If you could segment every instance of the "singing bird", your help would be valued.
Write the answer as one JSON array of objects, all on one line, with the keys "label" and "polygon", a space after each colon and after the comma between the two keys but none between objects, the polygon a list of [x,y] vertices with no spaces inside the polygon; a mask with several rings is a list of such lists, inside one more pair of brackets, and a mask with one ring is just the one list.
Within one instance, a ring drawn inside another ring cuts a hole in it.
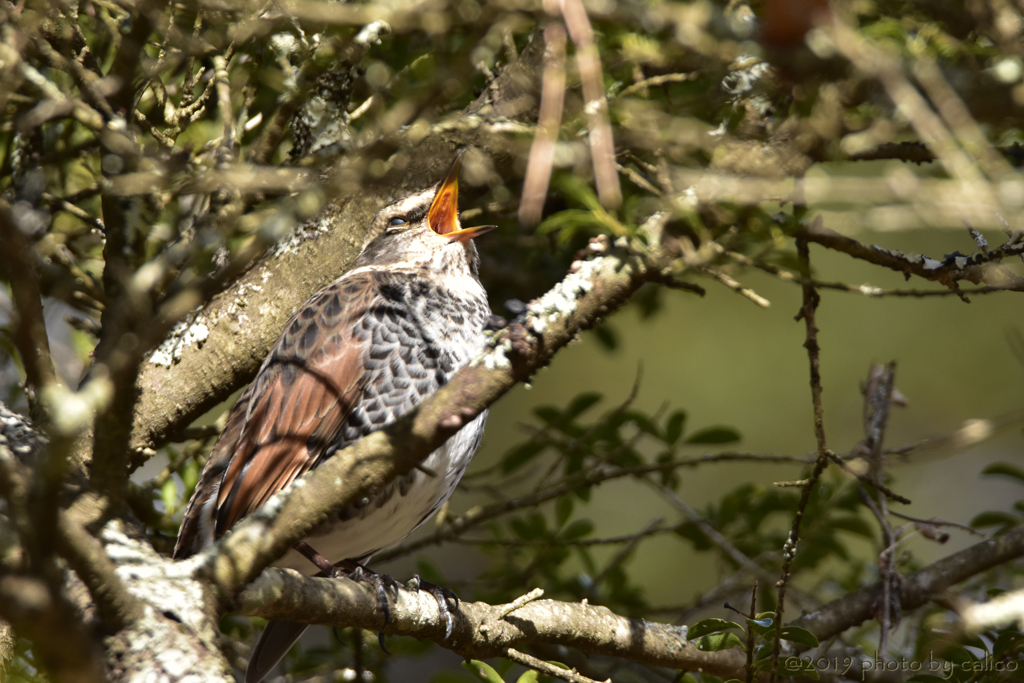
[{"label": "singing bird", "polygon": [[[251,384],[232,409],[186,509],[173,556],[181,559],[204,549],[292,481],[367,434],[391,424],[437,390],[483,349],[490,308],[478,275],[479,258],[472,239],[496,226],[461,228],[457,207],[460,154],[441,184],[387,205],[373,220],[353,269],[320,291],[297,310]],[[366,499],[337,513],[274,564],[312,575],[339,563],[366,563],[373,554],[398,543],[431,517],[450,496],[479,445],[487,415],[485,411],[430,454],[423,464]],[[260,637],[246,671],[245,683],[257,683],[274,667],[306,628],[304,624],[271,621]]]}]

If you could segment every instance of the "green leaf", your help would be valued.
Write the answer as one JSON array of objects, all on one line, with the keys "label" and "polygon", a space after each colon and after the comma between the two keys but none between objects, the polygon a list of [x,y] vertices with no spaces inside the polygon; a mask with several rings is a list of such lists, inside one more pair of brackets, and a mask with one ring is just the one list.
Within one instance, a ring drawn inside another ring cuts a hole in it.
[{"label": "green leaf", "polygon": [[466,679],[464,675],[455,670],[442,670],[437,672],[430,677],[430,683],[466,683]]},{"label": "green leaf", "polygon": [[819,641],[809,630],[794,626],[786,626],[781,629],[780,637],[783,640],[791,641],[810,648],[819,646]]},{"label": "green leaf", "polygon": [[602,323],[594,327],[592,331],[599,342],[603,346],[609,351],[615,351],[619,346],[620,342],[617,334],[612,326],[607,323]]},{"label": "green leaf", "polygon": [[1024,484],[1024,470],[1008,463],[998,462],[1000,463],[993,463],[986,467],[982,472],[983,475],[989,475],[1004,476],[1016,479]]},{"label": "green leaf", "polygon": [[174,510],[178,494],[177,487],[175,483],[172,479],[168,479],[161,488],[161,497],[165,510],[171,512]]},{"label": "green leaf", "polygon": [[556,500],[556,524],[557,528],[561,529],[572,515],[574,505],[573,500],[570,496],[565,496],[563,495]]},{"label": "green leaf", "polygon": [[198,461],[191,459],[181,468],[179,476],[180,476],[184,486],[186,496],[190,496],[198,481],[201,469]]},{"label": "green leaf", "polygon": [[516,683],[536,683],[538,679],[539,675],[537,671],[532,669],[530,669],[525,672],[517,679]]},{"label": "green leaf", "polygon": [[1024,634],[1015,628],[1011,627],[999,633],[992,645],[992,654],[994,658],[1001,658],[1005,656],[1010,655],[1022,644],[1024,644]]},{"label": "green leaf", "polygon": [[770,617],[754,620],[746,617],[745,621],[748,627],[763,638],[769,638],[773,637],[774,631],[774,619]]},{"label": "green leaf", "polygon": [[949,679],[944,678],[935,675],[922,673],[918,673],[907,679],[907,683],[949,683]]},{"label": "green leaf", "polygon": [[677,410],[667,419],[665,430],[665,443],[670,445],[676,443],[682,436],[687,415],[685,411]]},{"label": "green leaf", "polygon": [[718,618],[710,618],[698,622],[688,628],[687,639],[691,640],[708,635],[725,631],[732,629],[742,630],[742,628],[738,623]]},{"label": "green leaf", "polygon": [[649,416],[638,411],[625,411],[622,415],[623,423],[631,421],[635,424],[635,426],[644,432],[658,436],[660,435],[660,430]]},{"label": "green leaf", "polygon": [[518,446],[505,455],[502,462],[502,471],[506,474],[513,472],[534,458],[545,449],[546,444],[536,440],[532,440]]},{"label": "green leaf", "polygon": [[829,526],[835,529],[841,529],[870,539],[874,539],[874,531],[872,526],[865,520],[859,516],[849,515],[848,516],[834,517],[829,521]]},{"label": "green leaf", "polygon": [[520,517],[514,518],[509,521],[509,528],[521,538],[525,540],[536,540],[548,537],[548,534],[544,517],[536,513],[532,513],[525,517]]},{"label": "green leaf", "polygon": [[576,520],[567,526],[560,535],[560,538],[567,540],[576,540],[589,535],[593,532],[593,523],[588,520]]},{"label": "green leaf", "polygon": [[676,529],[676,534],[681,537],[690,541],[696,551],[702,551],[710,549],[713,545],[710,539],[700,528],[693,524],[687,524]]},{"label": "green leaf", "polygon": [[712,652],[726,650],[736,647],[742,647],[743,643],[737,635],[731,632],[724,632],[704,636],[696,640],[696,645],[701,651]]},{"label": "green leaf", "polygon": [[558,423],[562,415],[562,411],[554,406],[548,405],[544,405],[534,408],[534,414],[547,424],[552,426]]},{"label": "green leaf", "polygon": [[483,662],[475,660],[461,662],[464,668],[480,680],[486,683],[503,683],[502,679],[495,669]]},{"label": "green leaf", "polygon": [[588,392],[579,395],[574,398],[562,413],[562,419],[568,421],[573,419],[578,416],[598,402],[603,398],[602,394],[595,392]]},{"label": "green leaf", "polygon": [[773,642],[762,642],[761,644],[756,646],[754,650],[754,656],[753,658],[757,665],[755,665],[755,670],[766,670],[770,665],[770,659],[774,650]]},{"label": "green leaf", "polygon": [[970,526],[983,528],[988,527],[992,527],[1015,526],[1020,524],[1022,520],[1014,515],[1008,513],[995,511],[987,511],[981,513],[971,520]]},{"label": "green leaf", "polygon": [[741,437],[739,433],[731,427],[719,426],[702,429],[684,441],[688,444],[720,444],[731,443],[739,441]]}]

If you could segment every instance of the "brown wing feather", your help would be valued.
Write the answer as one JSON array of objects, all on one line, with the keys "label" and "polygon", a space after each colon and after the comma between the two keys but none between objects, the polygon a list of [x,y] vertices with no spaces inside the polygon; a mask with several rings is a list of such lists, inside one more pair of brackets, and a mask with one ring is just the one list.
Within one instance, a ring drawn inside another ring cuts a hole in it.
[{"label": "brown wing feather", "polygon": [[368,309],[381,301],[378,284],[370,273],[360,273],[339,280],[318,293],[290,319],[283,334],[253,382],[236,403],[214,448],[184,515],[173,557],[182,558],[198,551],[298,477],[316,465],[335,440],[367,382],[365,340],[355,339],[353,331]]},{"label": "brown wing feather", "polygon": [[[246,425],[236,445],[234,456],[223,477],[217,503],[218,510],[216,532],[218,536],[314,466],[341,428],[357,400],[366,380],[364,343],[352,337],[352,328],[378,296],[372,279],[355,276],[326,289],[304,306],[289,323],[284,334],[261,371],[247,405],[235,407],[247,413]],[[338,306],[335,297],[343,293],[347,295],[343,306]]]},{"label": "brown wing feather", "polygon": [[183,515],[182,523],[172,557],[178,559],[189,556],[199,550],[203,545],[202,531],[203,509],[210,497],[216,494],[220,480],[231,459],[246,423],[246,411],[236,408],[246,405],[252,391],[256,385],[252,383],[243,393],[232,410],[203,470],[191,499]]}]

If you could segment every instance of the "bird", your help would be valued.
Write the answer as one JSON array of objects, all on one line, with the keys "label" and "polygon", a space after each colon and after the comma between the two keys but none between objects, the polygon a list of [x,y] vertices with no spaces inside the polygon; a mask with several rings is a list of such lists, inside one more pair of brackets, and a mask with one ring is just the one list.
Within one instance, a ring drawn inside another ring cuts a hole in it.
[{"label": "bird", "polygon": [[[235,404],[201,474],[185,511],[172,558],[186,558],[212,545],[242,519],[295,480],[353,442],[398,420],[435,392],[484,349],[491,310],[478,274],[479,258],[473,239],[497,226],[461,227],[458,212],[458,179],[462,156],[460,151],[443,182],[390,203],[373,218],[354,268],[313,295],[290,319],[254,379]],[[308,574],[333,574],[332,566],[361,567],[376,553],[397,544],[430,518],[451,495],[480,444],[487,415],[485,410],[428,456],[422,464],[365,499],[336,513],[273,565]],[[261,634],[247,667],[245,683],[258,683],[279,662],[306,628],[305,624],[272,620]],[[442,593],[434,593],[450,632],[451,622]],[[378,581],[376,589],[387,619],[387,598]]]}]

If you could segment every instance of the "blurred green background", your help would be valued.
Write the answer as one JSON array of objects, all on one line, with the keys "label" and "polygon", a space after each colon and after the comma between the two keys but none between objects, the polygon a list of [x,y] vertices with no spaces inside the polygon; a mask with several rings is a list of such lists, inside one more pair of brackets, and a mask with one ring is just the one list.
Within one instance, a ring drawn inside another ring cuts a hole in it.
[{"label": "blurred green background", "polygon": [[[620,344],[611,352],[590,332],[564,351],[526,387],[518,386],[493,407],[484,440],[469,472],[485,470],[529,434],[523,425],[539,425],[531,411],[543,404],[562,406],[579,393],[596,390],[605,396],[593,413],[610,409],[628,397],[641,365],[642,373],[636,407],[653,414],[662,404],[688,412],[687,432],[713,425],[730,425],[740,432],[743,441],[721,449],[802,456],[814,454],[814,441],[804,323],[793,320],[801,305],[801,289],[757,270],[735,273],[738,280],[772,302],[765,310],[709,279],[695,280],[707,289],[706,297],[675,291],[664,292],[663,310],[645,320],[634,303],[608,319]],[[829,446],[837,453],[847,452],[863,438],[861,387],[872,363],[897,362],[896,385],[910,405],[892,410],[886,445],[891,448],[949,434],[971,419],[990,418],[1024,408],[1024,358],[1014,353],[1014,336],[1024,332],[1019,298],[1010,293],[974,296],[968,305],[954,296],[922,298],[873,297],[822,289],[818,315],[825,425]],[[918,518],[936,517],[966,525],[981,510],[1006,510],[1021,496],[1017,484],[979,475],[987,464],[997,461],[1024,462],[1024,435],[1019,424],[972,448],[913,456],[893,469],[893,489],[914,501],[911,506],[892,505],[893,509]],[[686,604],[717,583],[720,568],[710,553],[695,554],[687,542],[669,533],[644,542],[632,567],[634,581],[646,586],[652,606]],[[621,480],[599,486],[589,506],[577,506],[577,514],[594,520],[596,538],[635,533],[659,516],[672,524],[680,515],[636,482]],[[682,471],[681,498],[698,510],[747,480],[763,487],[801,476],[800,465],[708,464]],[[885,288],[936,288],[812,245],[812,266],[826,280]],[[976,247],[965,229],[925,229],[913,231],[857,234],[861,242],[937,257],[958,250],[969,253]],[[915,535],[900,547],[924,564],[981,540],[954,529],[944,546]],[[456,578],[471,578],[482,565],[473,549],[448,545],[427,551]],[[485,499],[477,495],[455,494],[451,508],[458,513]],[[382,567],[398,576],[413,570],[410,559]],[[852,545],[869,562],[876,551],[866,542]],[[708,452],[707,447],[690,446],[689,456]],[[832,465],[828,474],[847,481]],[[617,546],[597,551],[608,558]],[[990,234],[990,243],[998,244],[1002,235]]]}]

